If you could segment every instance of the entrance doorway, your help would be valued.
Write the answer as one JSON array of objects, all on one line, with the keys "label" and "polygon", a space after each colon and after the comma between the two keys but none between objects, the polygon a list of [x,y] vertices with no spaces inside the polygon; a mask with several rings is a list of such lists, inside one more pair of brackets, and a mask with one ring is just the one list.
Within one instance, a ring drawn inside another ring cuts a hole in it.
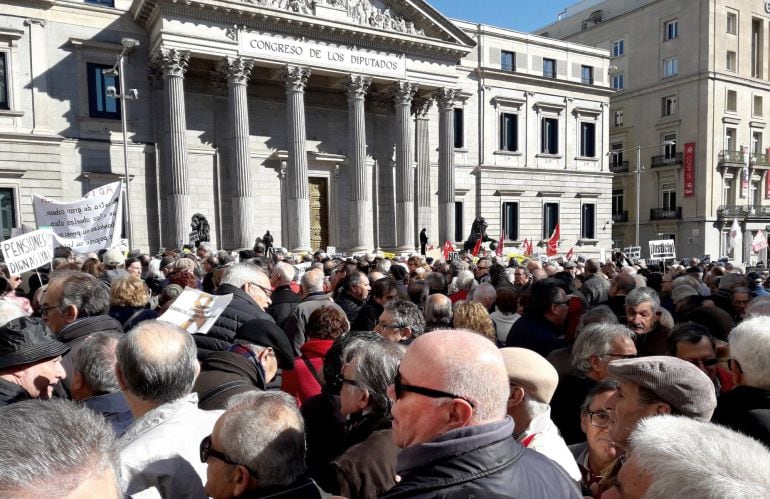
[{"label": "entrance doorway", "polygon": [[329,232],[328,227],[328,179],[310,177],[309,183],[310,223],[310,240],[311,248],[315,250],[320,249],[325,249],[328,245],[328,236]]}]

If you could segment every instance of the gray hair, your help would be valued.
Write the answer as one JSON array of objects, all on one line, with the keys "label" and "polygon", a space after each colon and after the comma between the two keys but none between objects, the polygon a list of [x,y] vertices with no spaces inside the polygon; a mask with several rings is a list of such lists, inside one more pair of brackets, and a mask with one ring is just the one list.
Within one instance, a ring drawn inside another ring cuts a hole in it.
[{"label": "gray hair", "polygon": [[175,325],[160,321],[153,320],[143,322],[122,337],[118,344],[116,352],[118,364],[128,391],[143,400],[163,404],[177,400],[189,394],[194,383],[198,368],[196,346],[191,334]]},{"label": "gray hair", "polygon": [[113,485],[118,496],[119,458],[113,430],[100,415],[87,408],[66,400],[55,400],[45,401],[36,399],[12,404],[0,409],[0,427],[3,433],[3,438],[0,444],[0,497],[25,497],[50,498],[66,496],[81,484],[88,477],[102,475],[110,470],[114,477]]},{"label": "gray hair", "polygon": [[457,276],[461,271],[468,270],[469,266],[467,262],[457,259],[459,260],[454,260],[449,263],[450,275]]},{"label": "gray hair", "polygon": [[756,316],[742,322],[732,330],[728,337],[731,357],[739,363],[747,384],[754,387],[769,390],[770,386],[770,332],[767,327],[770,316]]},{"label": "gray hair", "polygon": [[369,395],[369,409],[378,414],[388,414],[391,404],[387,392],[388,387],[392,384],[406,349],[403,345],[392,342],[376,342],[361,339],[355,340],[346,347],[343,353],[343,357],[347,362],[352,364],[354,372],[354,378],[359,388],[366,391]]},{"label": "gray hair", "polygon": [[390,312],[393,317],[393,326],[401,328],[409,327],[414,338],[420,335],[425,331],[425,320],[418,306],[410,301],[406,300],[395,299],[385,305],[384,310]]},{"label": "gray hair", "polygon": [[470,290],[475,282],[475,278],[473,272],[466,270],[461,270],[457,275],[455,281],[455,285],[458,290]]},{"label": "gray hair", "polygon": [[268,279],[266,273],[260,268],[255,265],[248,263],[236,263],[229,267],[228,267],[223,276],[220,284],[228,284],[240,288],[244,285],[250,282],[256,282],[261,279]]},{"label": "gray hair", "polygon": [[305,473],[305,446],[304,423],[294,398],[286,393],[278,391],[251,391],[246,393],[233,396],[227,404],[227,409],[220,419],[221,424],[219,434],[223,452],[233,461],[246,466],[255,476],[263,487],[291,484]]},{"label": "gray hair", "polygon": [[653,312],[659,311],[660,307],[660,299],[657,292],[653,289],[648,287],[640,287],[632,290],[626,297],[626,302],[625,300],[626,307],[630,306],[637,307],[643,303],[651,303]]},{"label": "gray hair", "polygon": [[744,286],[745,282],[745,276],[742,274],[734,272],[729,272],[721,277],[719,284],[719,290],[731,290],[736,287]]},{"label": "gray hair", "polygon": [[78,318],[106,315],[110,304],[108,288],[98,279],[86,272],[74,271],[64,271],[56,274],[49,283],[49,290],[52,283],[61,283],[61,291],[59,307],[75,306],[78,310]]},{"label": "gray hair", "polygon": [[577,327],[577,331],[581,331],[590,324],[602,323],[611,324],[618,324],[619,321],[616,315],[608,305],[598,305],[586,311],[581,317]]},{"label": "gray hair", "polygon": [[116,353],[116,346],[123,335],[117,333],[97,332],[86,337],[77,353],[74,363],[74,371],[79,372],[86,386],[92,390],[96,396],[121,391],[115,373],[115,366],[117,362]]},{"label": "gray hair", "polygon": [[296,271],[294,267],[284,262],[278,262],[274,267],[273,271],[279,278],[279,285],[288,285],[293,281],[296,274]]},{"label": "gray hair", "polygon": [[198,243],[198,247],[204,249],[208,254],[216,253],[216,249],[211,242],[205,241],[203,241]]},{"label": "gray hair", "polygon": [[489,283],[485,282],[478,285],[473,294],[473,300],[478,302],[485,301],[492,298],[492,304],[496,299],[497,295],[497,291],[493,285]]},{"label": "gray hair", "polygon": [[629,455],[651,478],[651,484],[644,495],[644,499],[665,499],[677,497],[722,498],[766,497],[770,486],[770,461],[767,449],[759,442],[740,433],[719,425],[699,421],[683,416],[662,415],[641,420],[631,435]]},{"label": "gray hair", "polygon": [[160,270],[161,260],[156,258],[152,258],[148,264],[146,276],[147,278],[164,279],[165,277],[164,273]]},{"label": "gray hair", "polygon": [[745,310],[746,319],[747,318],[764,315],[770,315],[770,296],[766,295],[760,295],[751,300],[751,301],[747,306]]},{"label": "gray hair", "polygon": [[27,315],[21,307],[15,303],[9,300],[4,298],[0,298],[0,327],[4,326],[7,323],[12,320],[17,318],[26,316]]},{"label": "gray hair", "polygon": [[573,346],[571,359],[573,367],[580,373],[586,373],[591,369],[590,356],[595,355],[601,358],[610,353],[612,341],[621,336],[625,336],[633,340],[636,336],[630,329],[623,325],[618,324],[600,323],[596,323],[586,326],[577,337]]},{"label": "gray hair", "polygon": [[672,289],[680,286],[685,285],[690,287],[700,294],[700,285],[698,280],[688,275],[681,275],[672,280]]},{"label": "gray hair", "polygon": [[427,297],[425,301],[423,313],[426,325],[441,325],[452,328],[453,313],[452,302],[448,297],[440,294],[436,294]]},{"label": "gray hair", "polygon": [[317,269],[312,269],[304,273],[301,279],[301,286],[303,290],[309,293],[323,291],[324,287],[324,272]]},{"label": "gray hair", "polygon": [[376,266],[376,270],[384,274],[385,274],[389,273],[392,265],[391,261],[387,259],[383,259],[378,262]]}]

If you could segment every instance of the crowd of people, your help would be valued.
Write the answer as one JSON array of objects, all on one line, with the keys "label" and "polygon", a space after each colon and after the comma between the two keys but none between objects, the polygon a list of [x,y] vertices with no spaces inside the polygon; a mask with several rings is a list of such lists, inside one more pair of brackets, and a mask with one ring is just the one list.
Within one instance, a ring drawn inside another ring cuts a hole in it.
[{"label": "crowd of people", "polygon": [[[373,254],[343,257],[318,253],[294,256],[257,244],[254,249],[229,253],[207,244],[154,256],[110,250],[82,256],[58,247],[51,265],[27,276],[12,275],[0,264],[0,432],[0,497],[360,498],[647,498],[770,497],[770,295],[761,269],[745,273],[728,262],[687,261],[684,265],[646,266],[625,259],[577,261],[482,257],[461,253],[451,262],[418,255],[387,258]],[[233,298],[206,334],[191,334],[161,317],[187,287]]]}]

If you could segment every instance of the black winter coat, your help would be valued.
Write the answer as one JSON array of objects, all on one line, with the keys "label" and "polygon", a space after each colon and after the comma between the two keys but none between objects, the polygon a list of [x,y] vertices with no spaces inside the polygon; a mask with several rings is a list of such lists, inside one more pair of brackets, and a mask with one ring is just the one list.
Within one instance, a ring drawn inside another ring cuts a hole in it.
[{"label": "black winter coat", "polygon": [[336,304],[340,306],[345,313],[350,324],[354,323],[360,310],[361,310],[365,302],[352,295],[344,289],[339,295],[335,301]]},{"label": "black winter coat", "polygon": [[221,284],[216,294],[220,295],[233,294],[233,299],[214,324],[206,335],[198,334],[193,335],[198,349],[198,358],[202,360],[215,351],[225,351],[231,346],[238,328],[244,323],[253,319],[262,319],[274,322],[273,318],[261,309],[249,295],[241,289],[229,284]]},{"label": "black winter coat", "polygon": [[770,390],[740,385],[719,397],[716,409],[712,418],[712,422],[724,425],[758,440],[770,448]]},{"label": "black winter coat", "polygon": [[55,335],[56,339],[70,347],[70,351],[65,354],[62,359],[62,365],[66,373],[66,378],[61,381],[55,389],[60,396],[62,388],[68,398],[70,394],[70,387],[74,372],[74,363],[82,344],[89,335],[99,332],[123,333],[123,329],[120,323],[113,318],[107,315],[98,315],[100,316],[85,317],[68,324],[60,331]]},{"label": "black winter coat", "polygon": [[278,326],[283,327],[285,321],[292,313],[302,298],[291,290],[289,285],[277,287],[271,295],[271,305],[267,308],[267,313],[271,315]]},{"label": "black winter coat", "polygon": [[372,331],[384,309],[381,305],[376,302],[373,297],[370,297],[360,310],[355,320],[351,325],[351,331]]},{"label": "black winter coat", "polygon": [[202,363],[201,372],[192,388],[198,395],[200,409],[207,410],[225,409],[228,400],[234,395],[250,391],[265,391],[264,377],[253,361],[238,353],[230,352],[214,352]]}]

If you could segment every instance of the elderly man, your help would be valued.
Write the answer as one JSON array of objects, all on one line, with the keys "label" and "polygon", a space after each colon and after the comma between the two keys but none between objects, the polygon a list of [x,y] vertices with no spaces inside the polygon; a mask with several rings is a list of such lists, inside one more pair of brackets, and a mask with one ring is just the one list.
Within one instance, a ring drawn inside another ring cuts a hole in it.
[{"label": "elderly man", "polygon": [[628,326],[637,336],[637,349],[640,356],[649,355],[665,355],[667,351],[667,340],[670,330],[660,323],[661,310],[659,297],[656,291],[648,287],[641,287],[633,290],[626,296],[626,313]]},{"label": "elderly man", "polygon": [[729,335],[729,342],[733,380],[736,386],[729,392],[721,396],[713,418],[713,422],[725,425],[742,432],[759,440],[770,447],[770,365],[767,361],[770,357],[770,331],[767,326],[768,316],[758,316],[746,320],[737,326]]},{"label": "elderly man", "polygon": [[393,440],[402,450],[398,456],[396,470],[401,479],[395,487],[380,497],[468,497],[479,493],[486,497],[582,497],[576,485],[563,469],[537,452],[527,449],[513,439],[514,422],[506,413],[506,405],[510,391],[508,378],[502,357],[495,345],[483,336],[465,331],[434,331],[418,338],[409,346],[388,394],[395,403],[393,407]]},{"label": "elderly man", "polygon": [[513,275],[514,277],[514,286],[518,292],[527,292],[530,286],[531,277],[529,272],[526,267],[517,267],[514,271]]},{"label": "elderly man", "polygon": [[360,310],[355,320],[351,325],[351,330],[356,331],[369,331],[373,330],[376,323],[384,308],[387,303],[397,298],[398,294],[398,284],[392,279],[386,278],[376,280],[373,285],[367,301]]},{"label": "elderly man", "polygon": [[396,299],[386,304],[383,311],[374,327],[374,331],[390,341],[408,344],[423,333],[425,329],[425,322],[422,314],[417,306],[409,301]]},{"label": "elderly man", "polygon": [[633,275],[626,272],[620,272],[612,281],[609,291],[609,299],[607,304],[616,315],[621,323],[626,323],[626,314],[625,305],[626,297],[636,286],[636,282]]},{"label": "elderly man", "polygon": [[50,337],[48,329],[40,319],[28,317],[21,317],[10,320],[0,328],[0,407],[24,400],[37,398],[46,399],[51,398],[55,385],[67,376],[62,364],[62,356],[69,351],[70,347]]},{"label": "elderly man", "polygon": [[497,291],[493,285],[485,282],[480,284],[473,293],[473,301],[481,303],[488,312],[492,313],[497,297]]},{"label": "elderly man", "polygon": [[731,373],[720,366],[716,351],[716,340],[705,326],[692,322],[685,322],[674,327],[669,335],[668,344],[669,354],[692,363],[703,371],[714,383],[717,395],[730,391],[734,387]]},{"label": "elderly man", "polygon": [[110,301],[109,292],[99,280],[87,273],[76,271],[64,271],[55,273],[49,283],[40,305],[40,311],[43,319],[59,341],[68,345],[71,350],[64,358],[62,363],[68,377],[61,383],[65,392],[69,393],[70,383],[73,378],[73,364],[82,343],[89,335],[98,332],[108,332],[123,333],[123,328],[119,322],[107,315]]},{"label": "elderly man", "polygon": [[285,321],[291,314],[301,298],[290,288],[296,272],[294,267],[284,262],[278,262],[274,267],[270,276],[270,281],[273,291],[270,297],[271,303],[266,311],[270,314],[278,325],[282,327]]},{"label": "elderly man", "polygon": [[292,397],[282,392],[256,392],[237,396],[216,422],[212,432],[200,441],[200,461],[207,464],[206,495],[215,499],[261,497],[296,499],[319,499],[323,496],[314,481],[305,476],[305,444],[303,420]]},{"label": "elderly man", "polygon": [[572,365],[578,376],[569,374],[562,376],[551,403],[553,420],[559,428],[567,444],[573,444],[583,440],[580,418],[580,408],[586,396],[596,384],[608,377],[608,364],[614,360],[635,357],[637,352],[634,343],[634,334],[623,325],[606,323],[594,323],[585,327],[577,338],[572,348]]},{"label": "elderly man", "polygon": [[534,283],[530,289],[531,301],[523,316],[514,323],[509,332],[506,341],[506,346],[528,348],[535,351],[545,357],[552,351],[565,346],[562,331],[569,309],[567,296],[557,279],[549,278]]},{"label": "elderly man", "polygon": [[222,295],[232,294],[233,298],[206,335],[194,335],[195,341],[199,349],[199,356],[203,359],[214,351],[226,351],[231,345],[237,329],[246,322],[253,319],[274,320],[266,311],[271,303],[272,288],[269,277],[261,268],[249,263],[239,263],[228,267],[223,276],[217,294]]},{"label": "elderly man", "polygon": [[206,410],[225,409],[228,400],[235,395],[246,392],[266,390],[268,384],[274,380],[279,370],[292,370],[294,366],[294,353],[291,344],[283,331],[274,323],[255,318],[241,326],[236,333],[233,346],[226,352],[214,352],[202,364],[201,374],[197,377],[193,390],[198,394],[199,407]]},{"label": "elderly man", "polygon": [[293,345],[295,356],[300,356],[300,347],[306,342],[305,328],[311,314],[316,310],[324,306],[334,307],[344,314],[344,310],[332,301],[330,297],[324,293],[324,275],[321,269],[313,268],[305,273],[301,280],[302,298],[291,315],[286,321],[283,328],[290,341]]},{"label": "elderly man", "polygon": [[425,332],[439,329],[452,329],[453,311],[451,300],[446,296],[442,294],[434,294],[426,297],[423,313],[425,321]]},{"label": "elderly man", "polygon": [[464,270],[459,272],[450,287],[453,287],[457,290],[449,296],[450,300],[454,303],[466,300],[470,291],[476,283],[473,272],[468,270]]},{"label": "elderly man", "polygon": [[629,458],[623,466],[616,480],[616,489],[609,489],[601,499],[634,498],[685,498],[730,497],[752,498],[767,497],[770,486],[770,452],[755,440],[735,431],[710,423],[695,421],[686,417],[666,415],[642,420],[630,437]]},{"label": "elderly man", "polygon": [[79,402],[100,414],[111,424],[117,437],[121,436],[132,422],[133,418],[131,411],[121,390],[115,373],[117,345],[122,336],[115,333],[94,333],[85,339],[82,344],[74,363],[74,372],[71,388],[72,399]]},{"label": "elderly man", "polygon": [[95,498],[106,499],[117,499],[122,496],[118,484],[118,473],[119,463],[114,436],[110,427],[100,416],[88,409],[66,401],[50,401],[30,400],[0,409],[0,424],[3,436],[0,440],[0,497],[31,498],[45,499],[50,498],[79,499]]},{"label": "elderly man", "polygon": [[196,347],[191,335],[177,326],[159,321],[145,321],[121,338],[117,348],[117,377],[135,420],[119,441],[123,490],[126,495],[143,494],[142,497],[203,497],[203,483],[206,471],[198,458],[198,442],[210,432],[221,411],[203,411],[197,407],[197,395],[190,393],[199,368],[196,356]]},{"label": "elderly man", "polygon": [[597,259],[588,259],[585,264],[584,273],[586,277],[583,284],[578,291],[583,296],[590,307],[605,303],[609,297],[608,295],[610,286],[608,282],[601,273],[601,262]]},{"label": "elderly man", "polygon": [[559,465],[576,481],[580,481],[581,477],[577,464],[558,429],[551,420],[549,404],[556,388],[559,378],[556,369],[544,358],[531,350],[519,348],[504,348],[500,350],[504,360],[511,391],[507,404],[507,411],[514,421],[514,438],[525,447],[541,453]]},{"label": "elderly man", "polygon": [[368,278],[363,272],[355,271],[346,277],[342,284],[342,289],[335,301],[345,312],[350,323],[354,323],[359,312],[368,298],[371,287]]}]

